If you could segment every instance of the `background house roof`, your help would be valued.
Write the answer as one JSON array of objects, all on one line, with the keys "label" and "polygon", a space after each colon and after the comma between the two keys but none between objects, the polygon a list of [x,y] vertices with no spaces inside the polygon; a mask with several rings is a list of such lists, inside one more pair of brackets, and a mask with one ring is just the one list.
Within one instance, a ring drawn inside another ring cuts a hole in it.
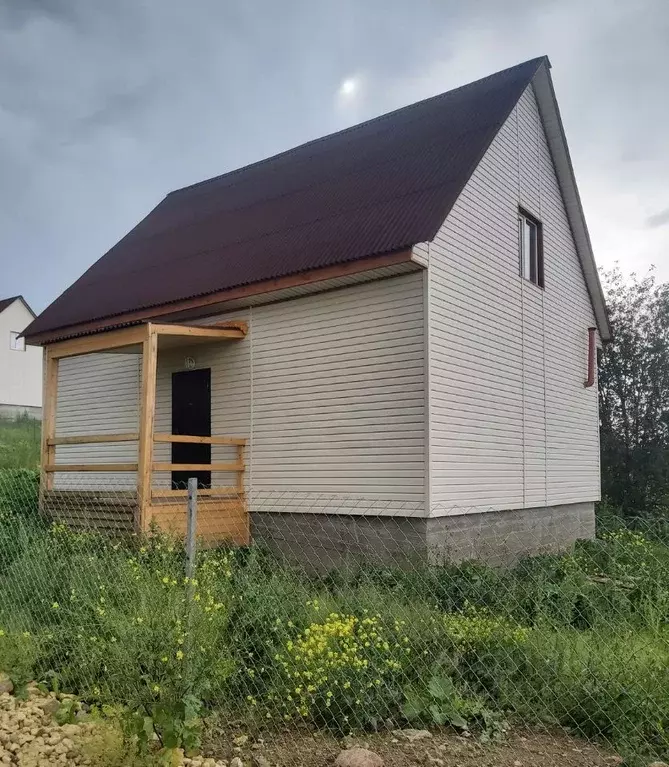
[{"label": "background house roof", "polygon": [[2,312],[16,301],[20,300],[32,315],[35,318],[35,314],[22,295],[15,295],[17,296],[9,297],[4,299],[0,299],[0,313]]},{"label": "background house roof", "polygon": [[127,312],[399,250],[433,239],[482,156],[546,57],[531,60],[473,83],[395,111],[232,172],[170,193],[145,219],[91,267],[26,329],[27,336],[47,333],[89,321],[110,318]]}]

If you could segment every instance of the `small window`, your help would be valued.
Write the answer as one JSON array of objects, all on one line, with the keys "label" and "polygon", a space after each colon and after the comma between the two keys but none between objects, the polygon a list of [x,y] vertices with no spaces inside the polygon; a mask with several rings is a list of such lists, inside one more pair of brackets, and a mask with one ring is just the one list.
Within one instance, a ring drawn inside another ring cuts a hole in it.
[{"label": "small window", "polygon": [[543,248],[542,226],[539,221],[521,209],[518,216],[519,236],[520,270],[521,276],[542,288],[544,287]]},{"label": "small window", "polygon": [[18,351],[25,351],[25,338],[21,337],[20,332],[10,331],[10,349]]}]

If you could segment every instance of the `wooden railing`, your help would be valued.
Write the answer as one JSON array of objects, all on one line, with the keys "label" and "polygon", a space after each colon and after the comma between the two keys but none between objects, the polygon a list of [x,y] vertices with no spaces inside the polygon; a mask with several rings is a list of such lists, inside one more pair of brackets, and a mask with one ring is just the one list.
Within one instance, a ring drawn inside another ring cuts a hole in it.
[{"label": "wooden railing", "polygon": [[68,445],[95,444],[137,441],[139,437],[138,433],[120,433],[118,434],[101,434],[55,437],[46,439],[48,461],[43,467],[43,471],[48,475],[58,472],[129,472],[138,470],[138,463],[86,464],[55,464],[55,448],[59,445]]},{"label": "wooden railing", "polygon": [[[214,462],[199,464],[189,463],[151,462],[151,472],[191,471],[232,472],[236,474],[235,485],[208,488],[199,490],[199,494],[208,496],[217,495],[242,495],[244,491],[244,473],[245,469],[244,452],[247,440],[240,437],[202,436],[163,434],[153,434],[153,441],[160,443],[189,443],[219,445],[236,447],[236,460],[228,462]],[[55,459],[55,448],[59,445],[68,445],[95,444],[138,441],[139,433],[119,433],[56,437],[47,440],[50,461],[42,467],[47,476],[57,472],[129,472],[138,471],[138,463],[70,464],[56,464]],[[185,497],[188,490],[151,488],[151,498],[172,498]]]},{"label": "wooden railing", "polygon": [[[244,454],[247,439],[238,437],[179,435],[157,433],[153,437],[154,442],[163,443],[188,443],[230,446],[236,447],[236,462],[212,462],[204,464],[192,464],[161,462],[153,462],[152,467],[153,471],[211,471],[232,472],[236,473],[236,481],[234,485],[198,489],[198,494],[203,496],[226,495],[242,495],[244,491],[244,473],[245,469]],[[188,491],[184,489],[168,489],[152,488],[151,498],[173,498],[186,497]]]}]

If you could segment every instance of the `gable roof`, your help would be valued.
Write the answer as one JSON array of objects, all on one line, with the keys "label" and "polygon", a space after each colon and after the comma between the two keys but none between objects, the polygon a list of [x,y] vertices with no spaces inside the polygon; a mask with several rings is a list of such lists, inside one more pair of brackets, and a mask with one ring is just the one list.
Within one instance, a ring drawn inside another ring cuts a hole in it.
[{"label": "gable roof", "polygon": [[542,56],[448,92],[411,105],[232,172],[170,193],[152,212],[57,299],[25,330],[28,336],[56,337],[69,334],[66,328],[99,319],[112,318],[129,312],[259,282],[402,250],[433,239],[482,156],[541,65],[548,60]]},{"label": "gable roof", "polygon": [[19,299],[35,319],[35,314],[22,295],[15,295],[15,296],[6,298],[4,299],[0,299],[0,313],[1,313],[16,301]]}]

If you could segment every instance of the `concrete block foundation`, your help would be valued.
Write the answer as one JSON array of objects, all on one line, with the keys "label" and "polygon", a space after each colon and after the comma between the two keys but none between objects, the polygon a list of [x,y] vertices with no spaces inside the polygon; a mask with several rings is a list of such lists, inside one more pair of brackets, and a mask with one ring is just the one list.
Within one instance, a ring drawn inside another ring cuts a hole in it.
[{"label": "concrete block foundation", "polygon": [[576,540],[595,537],[594,502],[577,503],[527,509],[434,517],[367,516],[334,514],[277,512],[251,512],[252,539],[263,541],[278,552],[312,569],[321,571],[357,563],[408,565],[427,562],[438,564],[476,560],[497,566],[511,565],[527,556],[568,550]]},{"label": "concrete block foundation", "polygon": [[526,556],[562,552],[569,549],[577,540],[594,538],[595,532],[595,517],[594,502],[578,503],[514,510],[437,517],[426,519],[426,535],[430,561],[435,563],[477,560],[493,565],[511,565]]}]

